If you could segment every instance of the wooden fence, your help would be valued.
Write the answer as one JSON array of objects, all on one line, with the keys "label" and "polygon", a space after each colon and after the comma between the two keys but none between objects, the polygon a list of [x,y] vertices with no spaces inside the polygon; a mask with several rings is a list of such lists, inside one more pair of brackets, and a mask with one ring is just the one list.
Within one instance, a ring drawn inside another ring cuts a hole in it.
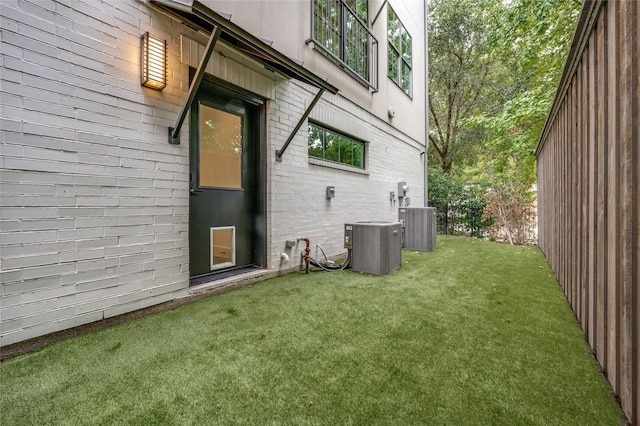
[{"label": "wooden fence", "polygon": [[613,390],[619,397],[624,411],[631,424],[638,425],[640,405],[639,373],[640,315],[639,267],[640,235],[638,212],[639,196],[640,72],[640,2],[636,0],[585,0],[555,99],[536,152],[538,160],[539,222],[539,244],[558,280]]}]

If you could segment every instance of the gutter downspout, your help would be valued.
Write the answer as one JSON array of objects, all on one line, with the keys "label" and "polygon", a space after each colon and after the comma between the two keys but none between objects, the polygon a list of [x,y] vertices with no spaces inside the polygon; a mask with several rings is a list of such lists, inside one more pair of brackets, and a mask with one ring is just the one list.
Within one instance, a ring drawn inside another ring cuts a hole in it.
[{"label": "gutter downspout", "polygon": [[424,207],[428,207],[428,160],[429,138],[429,110],[428,106],[429,94],[429,61],[428,57],[429,53],[428,42],[428,20],[429,16],[428,9],[428,0],[424,0],[424,12],[425,56],[425,142],[424,165]]}]

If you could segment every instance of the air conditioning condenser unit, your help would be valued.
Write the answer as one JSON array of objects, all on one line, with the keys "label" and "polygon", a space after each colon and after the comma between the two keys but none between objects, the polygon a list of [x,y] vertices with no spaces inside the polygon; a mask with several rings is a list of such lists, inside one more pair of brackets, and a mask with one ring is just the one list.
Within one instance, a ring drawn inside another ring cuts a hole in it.
[{"label": "air conditioning condenser unit", "polygon": [[369,222],[358,222],[345,224],[344,241],[344,247],[351,250],[351,270],[372,274],[386,274],[401,268],[402,231],[400,222],[381,222],[371,221]]},{"label": "air conditioning condenser unit", "polygon": [[435,250],[436,244],[436,227],[437,223],[436,214],[436,209],[432,207],[400,207],[398,214],[398,218],[402,225],[404,233],[403,238],[403,247],[409,249],[425,251]]}]

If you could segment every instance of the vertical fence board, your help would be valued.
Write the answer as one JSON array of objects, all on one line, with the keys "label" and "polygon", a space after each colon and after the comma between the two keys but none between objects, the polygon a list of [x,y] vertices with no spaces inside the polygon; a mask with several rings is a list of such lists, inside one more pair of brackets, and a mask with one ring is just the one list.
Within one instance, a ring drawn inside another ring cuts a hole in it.
[{"label": "vertical fence board", "polygon": [[568,260],[569,243],[570,239],[567,234],[567,225],[569,221],[569,212],[567,211],[568,197],[567,183],[568,177],[568,166],[570,158],[567,146],[567,142],[570,137],[570,121],[569,117],[571,105],[571,85],[567,94],[567,100],[563,109],[563,120],[561,125],[563,130],[563,136],[559,141],[562,148],[561,156],[563,164],[561,178],[561,182],[563,190],[562,199],[562,209],[561,213],[563,217],[563,224],[561,230],[563,234],[567,235],[567,238],[562,239],[562,257],[560,266],[563,271],[563,284],[565,293],[571,304],[572,295],[568,281],[568,270],[570,267]]},{"label": "vertical fence board", "polygon": [[632,196],[632,237],[631,255],[632,275],[631,290],[633,292],[631,314],[635,319],[632,325],[633,329],[632,334],[632,374],[631,378],[632,388],[632,413],[630,417],[632,423],[637,425],[640,421],[640,316],[640,288],[640,259],[637,258],[640,251],[640,219],[638,210],[640,203],[640,174],[638,170],[640,163],[640,56],[640,41],[637,36],[637,32],[640,27],[640,6],[635,3],[635,21],[631,21],[631,28],[635,28],[636,34],[633,40],[633,46],[634,54],[632,55],[636,60],[633,72],[634,77],[632,81],[633,87],[631,94],[633,102],[633,108],[632,119],[635,123],[633,130],[632,155],[633,160],[631,169],[632,173],[631,186],[636,189]]},{"label": "vertical fence board", "polygon": [[580,141],[579,156],[581,165],[579,181],[580,187],[579,191],[580,197],[579,209],[580,233],[581,242],[579,254],[580,258],[580,264],[579,269],[580,277],[582,324],[582,328],[588,339],[590,321],[588,308],[590,298],[588,282],[588,258],[589,230],[587,224],[588,199],[587,195],[589,178],[588,173],[588,150],[589,122],[588,118],[589,112],[589,66],[590,57],[588,51],[583,59],[582,85],[582,92],[580,121],[582,131]]},{"label": "vertical fence board", "polygon": [[607,66],[609,70],[608,83],[609,95],[606,100],[609,105],[608,126],[608,132],[607,174],[606,179],[607,193],[606,200],[608,217],[605,226],[607,226],[607,277],[607,314],[608,318],[607,327],[607,363],[605,367],[610,383],[614,389],[618,389],[619,373],[618,333],[619,329],[619,282],[618,277],[619,273],[616,263],[618,259],[618,234],[619,212],[618,208],[619,150],[619,142],[618,138],[620,133],[619,123],[619,83],[618,74],[620,53],[619,52],[619,2],[611,2],[607,5],[610,11],[609,28],[609,54]]},{"label": "vertical fence board", "polygon": [[580,149],[580,145],[582,140],[582,132],[581,117],[583,93],[582,86],[582,79],[584,58],[577,70],[575,96],[574,100],[575,106],[573,110],[574,117],[572,125],[574,129],[575,134],[572,140],[572,164],[573,168],[572,179],[572,216],[574,220],[572,222],[573,248],[572,253],[572,281],[574,289],[575,310],[579,323],[583,325],[582,309],[581,272],[581,254],[582,250],[581,241],[582,237],[580,208],[581,200],[580,182],[582,161]]},{"label": "vertical fence board", "polygon": [[[566,236],[569,221],[570,219],[568,209],[568,172],[567,172],[570,160],[567,141],[570,137],[570,111],[572,99],[571,91],[569,91],[566,105],[564,109],[564,119],[563,124],[564,134],[560,142],[562,149],[562,157],[563,161],[562,176],[561,180],[563,189],[562,202],[562,206],[563,224],[562,231]],[[568,271],[570,267],[568,260],[569,260],[570,238],[566,238],[562,240],[562,253],[563,257],[561,267],[563,270],[563,280],[565,291],[568,295],[571,301],[572,295],[568,278]]]},{"label": "vertical fence board", "polygon": [[574,312],[577,314],[575,307],[577,305],[574,276],[575,242],[574,222],[575,218],[574,206],[575,202],[574,195],[575,154],[576,125],[575,119],[577,103],[576,99],[577,83],[578,79],[574,78],[571,85],[570,98],[568,105],[567,112],[568,119],[567,126],[568,133],[567,138],[564,142],[566,149],[567,169],[565,185],[567,189],[566,197],[565,201],[567,205],[566,218],[567,227],[566,231],[568,246],[566,262],[567,266],[567,283],[572,307],[574,307]]},{"label": "vertical fence board", "polygon": [[[633,234],[633,179],[633,146],[637,144],[637,136],[634,132],[633,114],[638,102],[637,98],[631,97],[631,102],[622,102],[619,107],[620,133],[619,137],[620,145],[618,150],[619,158],[618,189],[620,207],[619,212],[618,229],[619,234],[617,248],[619,256],[618,260],[619,264],[618,270],[620,319],[619,328],[619,376],[620,380],[619,395],[627,414],[630,418],[633,405],[632,379],[633,375],[633,323],[632,302],[633,298],[632,289],[633,275],[632,254],[633,246],[632,242]],[[634,31],[638,31],[634,21],[636,2],[625,2],[620,4],[619,14],[632,19],[621,19],[619,29],[620,56],[619,71],[619,81],[620,93],[634,94],[634,78],[637,85],[637,70],[634,71],[633,65],[638,52],[634,50]]]},{"label": "vertical fence board", "polygon": [[601,26],[598,26],[595,33],[595,38],[589,45],[589,57],[590,61],[589,74],[589,86],[588,91],[590,95],[588,121],[589,126],[588,149],[588,167],[589,171],[588,192],[588,236],[589,242],[587,256],[588,273],[590,300],[589,307],[590,316],[588,341],[597,354],[597,306],[598,302],[596,286],[596,244],[597,238],[596,234],[597,206],[596,202],[597,192],[597,185],[596,148],[598,121],[597,122],[599,104],[597,95],[598,91],[597,78],[598,61],[597,60],[602,43],[601,38]]},{"label": "vertical fence board", "polygon": [[640,274],[638,255],[640,251],[640,227],[638,213],[640,186],[639,177],[640,157],[640,3],[634,0],[584,0],[577,29],[553,105],[536,152],[538,160],[539,244],[553,271],[615,393],[619,396],[624,413],[632,424],[638,424],[640,404],[639,386],[640,380],[640,312]]},{"label": "vertical fence board", "polygon": [[[604,182],[606,178],[607,152],[607,132],[608,105],[606,101],[608,94],[606,82],[608,74],[608,43],[607,18],[601,21],[598,29],[601,33],[599,39],[602,44],[600,51],[599,68],[598,101],[600,105],[598,112],[598,127],[596,163],[597,172],[596,191],[597,200],[596,207],[596,239],[597,243],[596,258],[592,261],[596,262],[596,283],[599,303],[597,307],[598,327],[598,343],[596,351],[600,364],[605,367],[607,360],[607,309],[606,270],[606,225],[607,212],[606,197],[606,189]],[[608,12],[606,8],[601,12],[606,16]]]}]

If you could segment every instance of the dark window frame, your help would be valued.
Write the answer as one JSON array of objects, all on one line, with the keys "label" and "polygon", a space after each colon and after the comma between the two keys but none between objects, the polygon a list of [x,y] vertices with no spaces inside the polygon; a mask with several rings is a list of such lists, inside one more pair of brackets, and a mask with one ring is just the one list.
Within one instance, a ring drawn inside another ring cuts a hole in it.
[{"label": "dark window frame", "polygon": [[328,58],[364,86],[373,89],[375,93],[378,89],[378,42],[368,28],[368,0],[355,0],[356,9],[361,9],[358,4],[365,4],[367,9],[359,14],[350,7],[347,0],[311,0],[311,37],[306,42],[312,42],[315,49]]},{"label": "dark window frame", "polygon": [[[412,49],[413,45],[411,36],[408,32],[396,13],[390,5],[388,5],[387,20],[388,61],[388,77],[406,94],[412,98],[413,94],[412,89],[413,83],[412,62],[413,58]],[[392,34],[395,30],[399,34]],[[408,40],[408,46],[405,45]]]},{"label": "dark window frame", "polygon": [[[366,142],[319,124],[309,121],[308,126],[308,153],[309,157],[351,167],[360,170],[365,170],[365,166]],[[318,139],[311,139],[313,133],[312,128],[318,129]],[[329,141],[333,144],[337,142],[337,146],[330,150],[328,146]],[[350,149],[342,149],[350,144]],[[332,140],[328,140],[330,136]],[[347,158],[351,159],[347,162]],[[342,156],[345,152],[345,157]]]}]

